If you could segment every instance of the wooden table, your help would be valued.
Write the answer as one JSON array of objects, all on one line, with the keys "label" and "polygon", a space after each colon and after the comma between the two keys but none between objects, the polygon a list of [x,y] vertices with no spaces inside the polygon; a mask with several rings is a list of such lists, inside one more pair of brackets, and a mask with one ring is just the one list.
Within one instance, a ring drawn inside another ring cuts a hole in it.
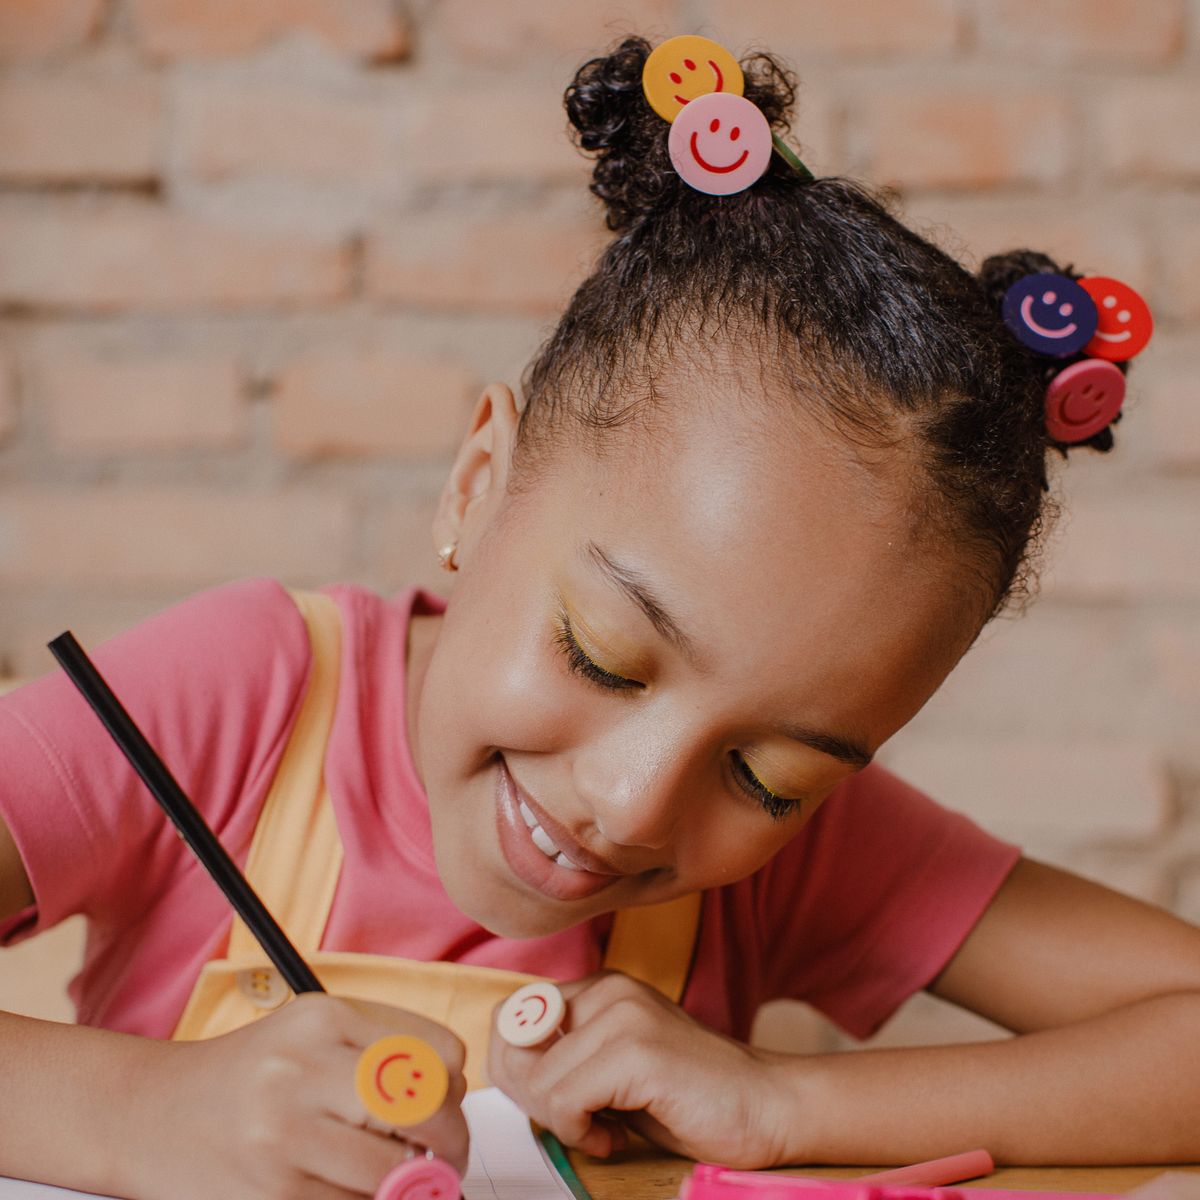
[{"label": "wooden table", "polygon": [[[571,1159],[581,1179],[594,1200],[672,1200],[677,1196],[680,1182],[690,1170],[692,1162],[647,1148],[628,1151],[611,1162],[603,1162],[572,1152]],[[1123,1193],[1149,1181],[1166,1170],[1187,1172],[1200,1176],[1200,1166],[1182,1167],[1139,1166],[1135,1167],[1061,1168],[1001,1168],[984,1179],[958,1186],[1108,1193]],[[836,1178],[852,1178],[881,1168],[795,1168],[781,1173]]]}]

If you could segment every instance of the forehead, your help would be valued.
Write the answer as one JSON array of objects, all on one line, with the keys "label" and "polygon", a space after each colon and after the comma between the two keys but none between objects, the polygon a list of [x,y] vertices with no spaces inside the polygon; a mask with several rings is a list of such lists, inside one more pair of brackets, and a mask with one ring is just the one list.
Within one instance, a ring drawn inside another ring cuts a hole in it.
[{"label": "forehead", "polygon": [[747,679],[764,705],[803,703],[830,721],[852,719],[851,709],[871,708],[880,740],[909,718],[935,688],[973,638],[961,601],[948,586],[948,569],[935,552],[916,538],[900,473],[868,469],[839,438],[802,416],[777,414],[767,407],[714,402],[710,394],[679,399],[643,433],[628,431],[600,455],[564,450],[561,466],[546,482],[546,524],[572,579],[598,599],[612,590],[586,550],[589,541],[647,580],[676,621],[699,642],[712,677],[728,687]]}]

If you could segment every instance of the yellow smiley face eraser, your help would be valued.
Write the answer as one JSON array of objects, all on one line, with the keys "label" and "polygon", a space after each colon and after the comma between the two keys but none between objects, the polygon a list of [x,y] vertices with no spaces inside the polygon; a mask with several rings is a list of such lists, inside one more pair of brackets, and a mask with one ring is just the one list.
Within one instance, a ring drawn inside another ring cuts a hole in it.
[{"label": "yellow smiley face eraser", "polygon": [[418,1038],[406,1035],[393,1035],[374,1042],[363,1051],[356,1066],[355,1081],[359,1097],[369,1114],[383,1122],[398,1127],[420,1125],[439,1110],[447,1094],[449,1086],[448,1070],[438,1054],[429,1044]]},{"label": "yellow smiley face eraser", "polygon": [[652,108],[668,122],[672,122],[688,101],[705,94],[723,92],[741,96],[744,88],[743,72],[733,55],[718,43],[699,35],[682,35],[667,40],[653,50],[644,64],[642,79],[644,93]]}]

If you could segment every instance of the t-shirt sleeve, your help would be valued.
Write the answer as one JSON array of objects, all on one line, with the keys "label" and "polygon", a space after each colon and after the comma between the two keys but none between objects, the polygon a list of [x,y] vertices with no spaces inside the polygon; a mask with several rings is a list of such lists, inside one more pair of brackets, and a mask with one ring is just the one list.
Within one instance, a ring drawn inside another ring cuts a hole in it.
[{"label": "t-shirt sleeve", "polygon": [[[89,653],[107,681],[182,787],[229,850],[245,845],[304,693],[311,659],[303,620],[286,590],[272,580],[249,580],[206,591],[169,609]],[[0,814],[8,826],[32,885],[34,905],[0,923],[0,945],[11,944],[78,912],[102,923],[134,921],[151,907],[182,869],[198,869],[167,819],[85,701],[60,670],[0,698]]]},{"label": "t-shirt sleeve", "polygon": [[967,817],[943,807],[881,767],[872,765],[836,790],[802,832],[755,877],[755,903],[767,970],[766,997],[803,999],[855,1037],[869,1037],[914,993],[924,988],[939,974],[968,936],[1020,856],[1019,848],[989,835]]}]

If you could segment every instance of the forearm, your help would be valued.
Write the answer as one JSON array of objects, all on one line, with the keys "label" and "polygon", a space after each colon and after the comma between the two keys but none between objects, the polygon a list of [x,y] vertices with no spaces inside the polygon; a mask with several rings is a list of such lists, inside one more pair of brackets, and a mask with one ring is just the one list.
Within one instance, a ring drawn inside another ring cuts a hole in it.
[{"label": "forearm", "polygon": [[117,1195],[126,1184],[123,1163],[130,1159],[130,1147],[137,1145],[138,1101],[148,1065],[164,1049],[162,1043],[117,1033],[0,1013],[0,1174]]},{"label": "forearm", "polygon": [[1020,1164],[1173,1163],[1200,1159],[1200,992],[1181,992],[1145,1000],[1087,1020],[991,1043],[857,1052],[779,1060],[788,1087],[788,1161],[887,1164],[917,1161],[977,1146],[986,1147],[999,1163]]}]

